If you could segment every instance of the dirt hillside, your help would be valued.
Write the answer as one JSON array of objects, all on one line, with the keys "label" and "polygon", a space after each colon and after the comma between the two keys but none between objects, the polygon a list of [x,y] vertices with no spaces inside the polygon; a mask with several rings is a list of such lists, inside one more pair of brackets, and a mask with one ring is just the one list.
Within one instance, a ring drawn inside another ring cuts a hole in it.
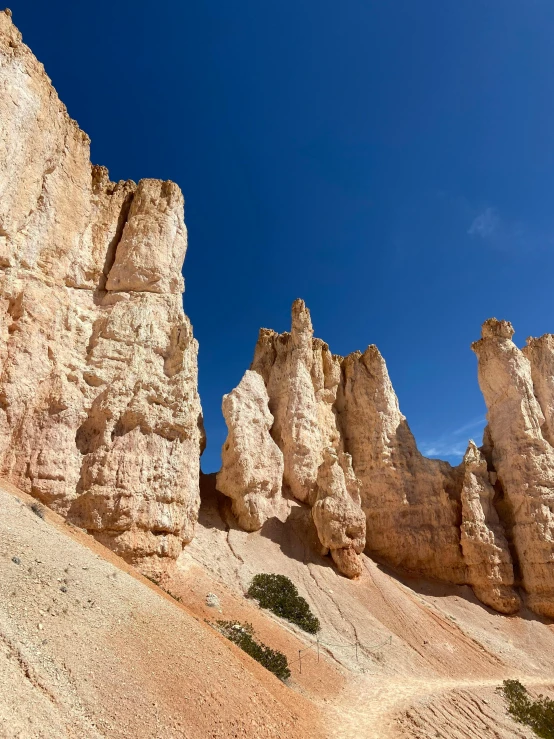
[{"label": "dirt hillside", "polygon": [[[280,647],[293,662],[293,678],[320,707],[331,738],[411,737],[452,739],[458,737],[528,737],[534,736],[507,716],[504,702],[494,690],[505,678],[518,678],[532,691],[547,693],[554,684],[554,626],[525,609],[517,616],[504,616],[478,602],[470,588],[402,578],[363,555],[364,573],[359,581],[351,581],[339,575],[329,557],[318,557],[314,543],[316,535],[308,509],[296,503],[286,525],[273,518],[257,533],[249,534],[238,529],[231,514],[229,502],[215,491],[211,475],[203,478],[202,504],[197,535],[178,560],[178,571],[171,585],[196,613],[204,613],[203,594],[208,587],[217,592],[229,617],[265,622],[259,626],[268,642],[278,638]],[[286,575],[295,582],[321,621],[318,662],[315,639],[259,608],[243,596],[254,573],[274,572]],[[304,649],[300,673],[298,641]],[[272,634],[268,617],[279,636]]]},{"label": "dirt hillside", "polygon": [[[340,576],[329,559],[317,556],[309,543],[314,534],[307,510],[297,504],[287,525],[271,519],[256,535],[239,531],[230,515],[228,502],[216,493],[210,477],[204,478],[202,506],[197,536],[180,557],[175,574],[158,588],[104,547],[48,510],[42,518],[31,510],[32,499],[6,483],[0,484],[0,730],[1,738],[114,737],[140,739],[164,737],[327,737],[331,739],[453,739],[473,737],[503,739],[533,736],[526,728],[513,723],[495,689],[507,677],[517,677],[534,693],[551,693],[554,686],[554,635],[552,626],[527,612],[518,617],[504,617],[480,604],[468,589],[404,580],[364,556],[364,575],[355,583]],[[265,611],[244,595],[252,576],[258,572],[277,572],[291,577],[323,624],[317,639]],[[219,619],[250,622],[261,640],[286,654],[293,673],[285,686],[205,623]],[[208,593],[216,594],[219,605],[211,608],[205,601]]]},{"label": "dirt hillside", "polygon": [[86,534],[65,524],[57,515],[45,509],[43,520],[29,508],[36,501],[3,482],[0,489],[0,737],[34,739],[121,737],[127,739],[234,737],[316,737],[324,735],[312,705],[175,601]]}]

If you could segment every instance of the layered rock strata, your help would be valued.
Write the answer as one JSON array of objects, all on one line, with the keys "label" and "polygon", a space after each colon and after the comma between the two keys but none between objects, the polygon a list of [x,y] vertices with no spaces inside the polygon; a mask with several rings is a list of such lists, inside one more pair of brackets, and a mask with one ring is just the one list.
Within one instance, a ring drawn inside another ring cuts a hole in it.
[{"label": "layered rock strata", "polygon": [[121,555],[149,570],[175,558],[193,534],[199,501],[199,458],[203,441],[201,411],[197,388],[197,346],[189,320],[183,313],[181,268],[187,245],[182,193],[174,183],[152,180],[112,183],[105,168],[90,166],[89,139],[68,115],[44,71],[22,40],[7,11],[1,13],[0,23],[0,474],[86,529]]},{"label": "layered rock strata", "polygon": [[223,413],[228,429],[228,436],[222,449],[222,468],[216,479],[217,489],[232,500],[232,509],[241,527],[249,532],[260,529],[268,518],[276,517],[286,519],[290,505],[282,496],[282,481],[284,469],[283,455],[271,436],[270,431],[274,419],[269,410],[267,390],[261,377],[255,372],[247,371],[238,386],[230,393],[224,396],[222,405]]},{"label": "layered rock strata", "polygon": [[548,387],[552,381],[548,353],[549,341],[543,341],[541,346],[531,340],[527,350],[531,363],[512,341],[514,330],[509,322],[490,319],[483,324],[481,339],[471,346],[477,355],[479,368],[479,383],[488,408],[488,453],[504,494],[510,535],[518,560],[523,585],[528,595],[527,604],[536,612],[552,618],[554,614],[554,450],[543,434],[542,429],[548,434],[548,425],[535,393],[541,398],[548,413]]}]

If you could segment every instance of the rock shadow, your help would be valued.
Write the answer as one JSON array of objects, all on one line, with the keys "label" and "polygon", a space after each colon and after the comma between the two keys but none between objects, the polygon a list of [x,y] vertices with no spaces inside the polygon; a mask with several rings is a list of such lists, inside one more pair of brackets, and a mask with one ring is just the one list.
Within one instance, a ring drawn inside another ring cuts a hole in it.
[{"label": "rock shadow", "polygon": [[520,595],[522,603],[520,610],[513,614],[504,614],[488,606],[478,599],[470,585],[458,585],[428,578],[424,578],[416,574],[396,569],[377,559],[365,553],[365,555],[374,561],[378,569],[417,594],[438,599],[453,597],[463,600],[481,609],[491,615],[508,619],[522,619],[528,621],[532,621],[546,625],[552,625],[552,620],[535,613],[528,609],[525,603],[525,592],[520,588],[515,588],[516,592]]}]

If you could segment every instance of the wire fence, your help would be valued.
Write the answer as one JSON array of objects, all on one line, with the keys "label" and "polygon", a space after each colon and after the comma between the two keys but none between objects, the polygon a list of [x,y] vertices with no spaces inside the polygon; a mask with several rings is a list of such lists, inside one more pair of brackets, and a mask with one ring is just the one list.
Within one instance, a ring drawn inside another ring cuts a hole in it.
[{"label": "wire fence", "polygon": [[373,652],[383,647],[392,645],[392,636],[389,637],[383,641],[376,644],[367,646],[359,642],[357,638],[355,642],[339,644],[324,642],[318,638],[309,646],[303,649],[298,650],[298,657],[288,661],[290,667],[298,662],[299,669],[299,673],[302,674],[302,659],[306,657],[308,652],[315,650],[317,654],[317,662],[320,662],[320,648],[338,648],[353,649],[356,661],[359,661],[360,652],[363,656],[365,652]]}]

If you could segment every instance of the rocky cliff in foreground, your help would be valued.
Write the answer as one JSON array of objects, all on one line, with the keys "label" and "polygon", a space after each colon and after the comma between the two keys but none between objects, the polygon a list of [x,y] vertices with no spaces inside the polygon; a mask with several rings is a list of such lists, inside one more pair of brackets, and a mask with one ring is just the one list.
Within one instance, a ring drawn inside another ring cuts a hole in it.
[{"label": "rocky cliff in foreground", "polygon": [[110,182],[106,168],[91,166],[88,137],[68,115],[44,71],[13,26],[9,11],[0,12],[0,474],[88,531],[130,561],[150,570],[179,555],[183,543],[192,539],[199,502],[199,459],[203,438],[200,404],[197,389],[197,346],[189,320],[183,313],[181,268],[187,247],[183,197],[175,183],[152,180]]},{"label": "rocky cliff in foreground", "polygon": [[[357,557],[363,551],[390,565],[412,573],[453,583],[471,585],[479,599],[499,612],[515,613],[521,604],[515,586],[523,586],[528,607],[540,614],[554,618],[554,450],[550,442],[554,425],[554,338],[530,339],[522,352],[511,342],[512,325],[492,319],[484,323],[482,338],[472,346],[479,359],[479,381],[487,403],[489,424],[481,451],[470,441],[464,461],[457,467],[421,455],[394,393],[383,357],[374,345],[343,358],[332,354],[327,344],[314,338],[309,312],[300,299],[293,304],[291,333],[282,333],[261,329],[250,372],[259,374],[267,393],[267,407],[258,412],[273,415],[273,425],[262,428],[266,445],[271,437],[283,455],[274,465],[265,454],[265,468],[258,467],[256,486],[261,492],[270,477],[272,488],[285,498],[295,498],[310,507],[322,550],[331,553],[341,573],[354,578],[362,571]],[[253,441],[237,447],[235,419],[242,411],[236,407],[235,416],[226,415],[229,431],[217,484],[221,492],[236,499],[242,495],[240,486],[230,489],[226,484],[229,458],[237,468],[245,468],[260,446],[242,423],[242,437]],[[259,529],[269,514],[266,507],[257,520]],[[260,497],[253,496],[248,503],[255,508]],[[260,403],[266,395],[260,389],[256,392]],[[251,402],[247,395],[236,402]]]}]

